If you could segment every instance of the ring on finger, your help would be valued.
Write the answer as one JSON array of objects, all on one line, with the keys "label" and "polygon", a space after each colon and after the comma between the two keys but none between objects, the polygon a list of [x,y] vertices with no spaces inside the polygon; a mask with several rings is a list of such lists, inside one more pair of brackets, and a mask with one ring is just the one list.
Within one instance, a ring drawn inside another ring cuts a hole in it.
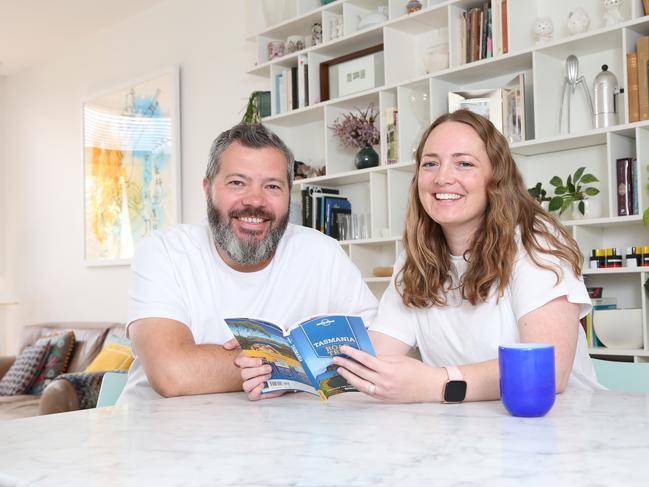
[{"label": "ring on finger", "polygon": [[372,396],[376,393],[376,388],[375,384],[371,383],[370,383],[367,390],[367,393]]}]

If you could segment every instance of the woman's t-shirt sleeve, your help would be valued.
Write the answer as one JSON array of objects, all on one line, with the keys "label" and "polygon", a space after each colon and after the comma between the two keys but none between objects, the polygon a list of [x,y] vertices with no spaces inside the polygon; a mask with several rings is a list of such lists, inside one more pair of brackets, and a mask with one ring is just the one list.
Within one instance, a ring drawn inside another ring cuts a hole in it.
[{"label": "woman's t-shirt sleeve", "polygon": [[380,332],[399,340],[412,347],[416,345],[416,309],[408,308],[404,303],[396,288],[396,276],[406,260],[403,254],[397,260],[394,267],[395,271],[388,287],[381,298],[376,318],[369,329],[373,331]]},{"label": "woman's t-shirt sleeve", "polygon": [[591,302],[582,278],[576,277],[570,265],[549,254],[538,254],[538,260],[553,267],[557,270],[559,277],[551,270],[538,266],[521,245],[513,270],[510,287],[512,296],[512,306],[517,321],[526,314],[561,296],[566,296],[568,301],[579,305],[579,318],[586,316],[591,310]]}]

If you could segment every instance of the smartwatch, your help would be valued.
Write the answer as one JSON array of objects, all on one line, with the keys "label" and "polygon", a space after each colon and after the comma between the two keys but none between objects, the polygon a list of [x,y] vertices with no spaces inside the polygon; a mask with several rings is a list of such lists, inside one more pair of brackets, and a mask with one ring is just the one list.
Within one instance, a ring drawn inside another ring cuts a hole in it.
[{"label": "smartwatch", "polygon": [[466,396],[467,384],[458,368],[453,366],[442,367],[446,370],[448,376],[448,380],[444,386],[443,393],[443,403],[459,403],[463,402]]}]

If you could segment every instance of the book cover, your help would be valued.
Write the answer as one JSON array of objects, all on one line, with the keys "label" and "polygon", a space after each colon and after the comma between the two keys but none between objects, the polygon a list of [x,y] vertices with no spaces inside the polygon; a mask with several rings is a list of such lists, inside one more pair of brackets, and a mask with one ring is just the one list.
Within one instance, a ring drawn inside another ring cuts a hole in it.
[{"label": "book cover", "polygon": [[314,201],[316,201],[318,197],[322,197],[323,194],[340,194],[338,189],[315,186],[310,186],[302,189],[302,200],[303,222],[304,227],[316,228],[316,211],[317,209],[314,205]]},{"label": "book cover", "polygon": [[616,160],[616,176],[617,212],[618,216],[627,216],[632,214],[633,208],[633,197],[631,184],[632,178],[631,172],[633,162],[631,158],[621,158]]},{"label": "book cover", "polygon": [[324,218],[324,233],[329,236],[333,236],[332,232],[334,224],[333,215],[333,209],[347,209],[351,214],[351,204],[347,198],[332,196],[323,196]]},{"label": "book cover", "polygon": [[631,52],[627,54],[627,66],[628,88],[628,100],[629,122],[635,122],[640,120],[639,105],[638,67],[638,62],[637,53]]},{"label": "book cover", "polygon": [[524,74],[521,73],[506,85],[502,90],[503,131],[502,132],[510,144],[512,143],[521,142],[526,140],[525,114],[525,93]]},{"label": "book cover", "polygon": [[502,109],[502,89],[493,89],[489,90],[480,90],[448,92],[448,101],[449,113],[461,109],[466,109],[485,117],[491,121],[498,130],[502,132],[503,128],[502,119],[503,114]]},{"label": "book cover", "polygon": [[397,148],[398,140],[398,109],[395,107],[386,108],[386,143],[387,149],[386,160],[388,164],[393,164],[398,162],[398,152]]},{"label": "book cover", "polygon": [[272,367],[272,375],[262,393],[290,390],[302,391],[317,395],[324,399],[342,393],[357,390],[336,372],[337,366],[332,364],[332,358],[340,354],[341,345],[347,345],[374,355],[375,353],[361,317],[341,315],[320,315],[298,323],[286,331],[276,324],[263,320],[247,318],[229,318],[225,320],[246,356],[263,358]]}]

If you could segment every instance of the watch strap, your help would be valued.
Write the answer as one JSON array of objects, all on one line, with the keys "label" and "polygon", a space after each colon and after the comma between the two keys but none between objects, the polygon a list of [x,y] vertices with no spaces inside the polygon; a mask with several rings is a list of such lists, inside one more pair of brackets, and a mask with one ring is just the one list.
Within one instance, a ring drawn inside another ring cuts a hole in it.
[{"label": "watch strap", "polygon": [[446,366],[442,367],[446,370],[448,376],[448,380],[451,381],[463,381],[464,379],[462,374],[459,368],[454,366]]}]

